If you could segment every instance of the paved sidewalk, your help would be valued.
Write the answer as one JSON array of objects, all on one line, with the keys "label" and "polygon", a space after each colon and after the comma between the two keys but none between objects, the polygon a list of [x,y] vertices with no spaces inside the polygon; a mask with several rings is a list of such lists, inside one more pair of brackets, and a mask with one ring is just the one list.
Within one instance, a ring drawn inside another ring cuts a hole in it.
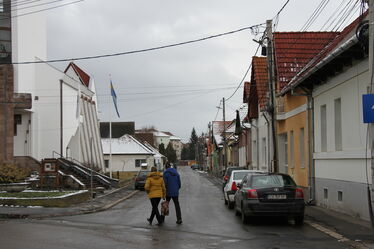
[{"label": "paved sidewalk", "polygon": [[133,185],[134,184],[130,184],[121,188],[109,191],[98,197],[88,201],[69,207],[64,208],[42,207],[10,207],[8,206],[0,207],[0,218],[38,218],[53,217],[75,215],[91,213],[107,210],[108,209],[129,198],[139,192],[138,190],[134,190]]},{"label": "paved sidewalk", "polygon": [[[344,243],[353,248],[374,248],[374,229],[369,221],[367,221],[327,209],[322,207],[314,206],[306,206],[305,213],[306,223],[323,232],[343,243]],[[198,172],[206,177],[215,185],[221,189],[223,183],[222,179],[210,175],[204,172]]]}]

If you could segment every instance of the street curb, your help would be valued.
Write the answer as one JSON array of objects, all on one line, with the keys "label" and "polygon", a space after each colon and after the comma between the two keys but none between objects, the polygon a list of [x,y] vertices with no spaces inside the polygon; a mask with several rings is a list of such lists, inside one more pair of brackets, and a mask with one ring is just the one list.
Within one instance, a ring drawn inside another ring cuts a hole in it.
[{"label": "street curb", "polygon": [[135,190],[129,194],[124,197],[106,205],[101,207],[87,210],[76,211],[74,212],[69,212],[53,214],[40,215],[24,214],[0,214],[0,218],[15,219],[34,219],[49,218],[53,217],[72,216],[78,215],[89,214],[104,211],[109,209],[120,203],[125,200],[129,199],[130,198],[134,195],[139,192],[139,190]]}]

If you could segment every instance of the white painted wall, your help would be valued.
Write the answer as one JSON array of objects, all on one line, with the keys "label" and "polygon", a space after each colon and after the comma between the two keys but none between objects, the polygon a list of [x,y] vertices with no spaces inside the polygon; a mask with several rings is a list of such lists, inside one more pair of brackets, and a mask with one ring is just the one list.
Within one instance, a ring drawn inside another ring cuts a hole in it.
[{"label": "white painted wall", "polygon": [[[362,94],[366,94],[369,80],[368,75],[368,61],[364,60],[335,77],[331,78],[326,84],[315,88],[313,92],[315,117],[314,121],[315,131],[315,150],[314,157],[316,169],[316,177],[346,181],[366,183],[366,126],[363,122],[362,101]],[[335,151],[334,112],[334,100],[341,97],[342,121],[342,151]],[[321,138],[320,109],[321,105],[326,105],[327,117],[327,152],[321,152]],[[368,175],[371,176],[371,169],[368,165]],[[368,151],[368,156],[370,159],[370,151]],[[371,183],[371,177],[369,179]]]},{"label": "white painted wall", "polygon": [[[148,164],[148,169],[150,169],[153,165],[154,167],[154,157],[151,155],[140,155],[142,154],[136,155],[120,155],[112,154],[112,171],[115,172],[117,171],[124,172],[140,171],[141,167],[135,167],[135,160],[138,159],[146,159],[146,160]],[[104,160],[109,160],[109,155],[105,154],[104,156]]]},{"label": "white painted wall", "polygon": [[[16,18],[12,18],[12,58],[13,62],[35,61],[36,58],[47,59],[47,41],[46,12],[39,12],[41,13],[22,16]],[[34,63],[29,65],[14,65],[15,92],[27,92],[33,94],[36,86],[35,77],[35,67]],[[16,10],[12,12],[12,16],[20,15],[27,10]]]},{"label": "white painted wall", "polygon": [[239,148],[239,166],[243,167],[246,166],[246,147],[244,146],[240,147]]}]

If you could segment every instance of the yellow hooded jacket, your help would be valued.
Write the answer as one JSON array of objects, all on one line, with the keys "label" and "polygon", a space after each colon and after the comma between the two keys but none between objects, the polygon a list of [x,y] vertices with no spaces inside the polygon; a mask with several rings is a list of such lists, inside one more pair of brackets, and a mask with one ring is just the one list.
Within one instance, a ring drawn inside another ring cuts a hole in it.
[{"label": "yellow hooded jacket", "polygon": [[166,190],[163,178],[161,173],[159,172],[152,172],[148,174],[144,188],[148,194],[148,197],[151,198],[165,198],[166,194]]}]

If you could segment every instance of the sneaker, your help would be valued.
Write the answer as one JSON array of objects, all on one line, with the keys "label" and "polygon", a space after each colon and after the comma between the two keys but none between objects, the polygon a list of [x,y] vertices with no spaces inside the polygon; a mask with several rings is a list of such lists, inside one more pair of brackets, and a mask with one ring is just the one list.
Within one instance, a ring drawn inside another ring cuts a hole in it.
[{"label": "sneaker", "polygon": [[152,225],[152,220],[151,222],[150,218],[147,218],[147,220],[149,223],[149,225]]},{"label": "sneaker", "polygon": [[182,224],[182,220],[177,220],[176,223],[178,224]]}]

